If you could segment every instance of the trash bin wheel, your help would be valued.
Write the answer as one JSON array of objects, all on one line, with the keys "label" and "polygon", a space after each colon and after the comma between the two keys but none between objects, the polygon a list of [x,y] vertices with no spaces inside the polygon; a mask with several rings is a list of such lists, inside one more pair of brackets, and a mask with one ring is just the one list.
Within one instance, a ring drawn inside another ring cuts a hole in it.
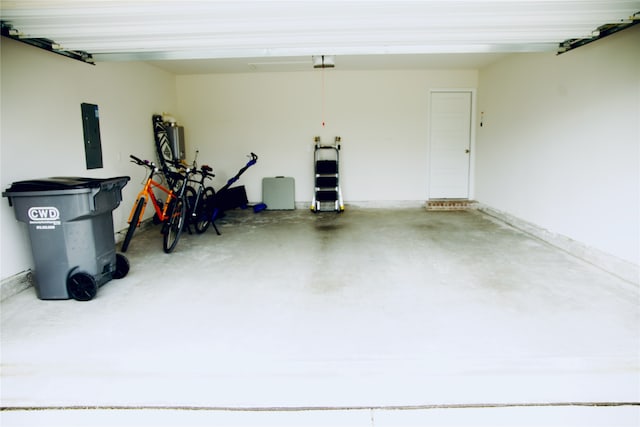
[{"label": "trash bin wheel", "polygon": [[130,265],[128,259],[123,255],[119,253],[116,253],[116,261],[115,270],[112,276],[114,280],[115,279],[120,279],[126,276],[130,269]]},{"label": "trash bin wheel", "polygon": [[98,288],[97,284],[93,276],[84,272],[76,272],[67,279],[67,290],[70,297],[78,301],[88,301],[96,296]]}]

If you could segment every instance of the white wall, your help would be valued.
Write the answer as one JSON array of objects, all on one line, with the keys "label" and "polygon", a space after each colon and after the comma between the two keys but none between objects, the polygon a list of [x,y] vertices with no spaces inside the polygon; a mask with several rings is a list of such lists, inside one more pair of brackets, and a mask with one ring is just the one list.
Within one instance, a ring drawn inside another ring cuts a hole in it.
[{"label": "white wall", "polygon": [[[126,160],[131,152],[150,159],[155,159],[151,117],[153,113],[176,109],[175,76],[148,65],[140,63],[102,63],[92,66],[32,47],[6,38],[2,38],[1,61],[1,116],[0,185],[3,192],[15,181],[54,176],[76,176],[99,177],[131,176],[133,180],[123,189],[124,201],[114,212],[114,227],[119,230],[125,227],[127,218],[144,174],[142,170]],[[0,204],[1,277],[5,278],[33,267],[26,225],[16,221],[13,210],[4,197]],[[104,167],[100,169],[86,170],[80,103],[98,104],[100,114],[100,126]]]},{"label": "white wall", "polygon": [[478,112],[484,112],[484,125],[477,128],[476,177],[476,198],[490,206],[623,259],[637,264],[639,259],[640,179],[639,163],[640,131],[640,28],[633,28],[559,56],[552,53],[512,55],[480,71]]},{"label": "white wall", "polygon": [[428,184],[428,98],[430,88],[477,88],[477,70],[405,71],[341,71],[337,68],[324,71],[325,100],[324,117],[326,125],[323,129],[322,86],[322,70],[290,73],[260,73],[177,76],[179,122],[185,125],[188,159],[192,159],[196,146],[200,151],[199,162],[211,164],[217,176],[215,186],[219,187],[246,162],[245,154],[254,150],[260,157],[257,165],[247,171],[238,184],[246,187],[249,201],[261,201],[261,181],[263,177],[282,175],[295,177],[296,201],[311,201],[313,193],[313,137],[319,134],[324,142],[331,142],[335,136],[342,136],[341,165],[342,189],[345,201],[426,201]]}]

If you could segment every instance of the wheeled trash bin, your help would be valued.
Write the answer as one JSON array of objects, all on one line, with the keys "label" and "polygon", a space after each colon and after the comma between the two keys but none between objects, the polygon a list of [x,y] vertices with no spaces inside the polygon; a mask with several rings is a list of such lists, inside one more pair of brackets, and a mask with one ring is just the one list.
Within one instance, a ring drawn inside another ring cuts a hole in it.
[{"label": "wheeled trash bin", "polygon": [[128,260],[121,254],[116,254],[112,210],[118,206],[122,199],[121,190],[131,178],[121,177],[101,179],[77,177],[54,177],[45,179],[15,182],[2,194],[14,208],[16,219],[27,224],[35,267],[34,275],[36,292],[39,299],[48,300],[63,299],[90,300],[96,295],[98,288],[113,278],[117,279],[125,276],[129,270]]}]

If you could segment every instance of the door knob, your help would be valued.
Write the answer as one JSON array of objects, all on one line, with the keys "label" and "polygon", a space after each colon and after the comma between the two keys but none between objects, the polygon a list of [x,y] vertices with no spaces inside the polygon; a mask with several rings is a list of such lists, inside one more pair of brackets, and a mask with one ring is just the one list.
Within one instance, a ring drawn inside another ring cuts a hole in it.
[{"label": "door knob", "polygon": [[465,149],[465,153],[468,153],[466,154],[470,153],[470,149]]}]

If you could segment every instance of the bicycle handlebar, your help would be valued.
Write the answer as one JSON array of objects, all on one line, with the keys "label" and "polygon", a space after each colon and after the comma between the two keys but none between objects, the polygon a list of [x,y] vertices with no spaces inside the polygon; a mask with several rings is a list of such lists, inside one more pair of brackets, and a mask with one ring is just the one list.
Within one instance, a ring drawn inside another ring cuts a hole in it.
[{"label": "bicycle handlebar", "polygon": [[129,155],[132,160],[132,162],[142,166],[146,166],[151,168],[155,168],[155,164],[152,162],[147,161],[149,160],[142,160],[139,158],[133,155]]},{"label": "bicycle handlebar", "polygon": [[[154,163],[147,160],[142,160],[134,155],[130,155],[131,160],[132,162],[142,166],[145,166],[151,169],[156,169],[157,167]],[[167,162],[174,165],[175,167],[180,169],[184,169],[189,172],[189,168],[179,161],[175,161],[169,160]]]},{"label": "bicycle handlebar", "polygon": [[206,178],[211,178],[215,177],[215,174],[212,173],[213,169],[210,166],[206,165],[202,165],[200,168],[199,172],[198,170],[197,172],[204,176]]}]

